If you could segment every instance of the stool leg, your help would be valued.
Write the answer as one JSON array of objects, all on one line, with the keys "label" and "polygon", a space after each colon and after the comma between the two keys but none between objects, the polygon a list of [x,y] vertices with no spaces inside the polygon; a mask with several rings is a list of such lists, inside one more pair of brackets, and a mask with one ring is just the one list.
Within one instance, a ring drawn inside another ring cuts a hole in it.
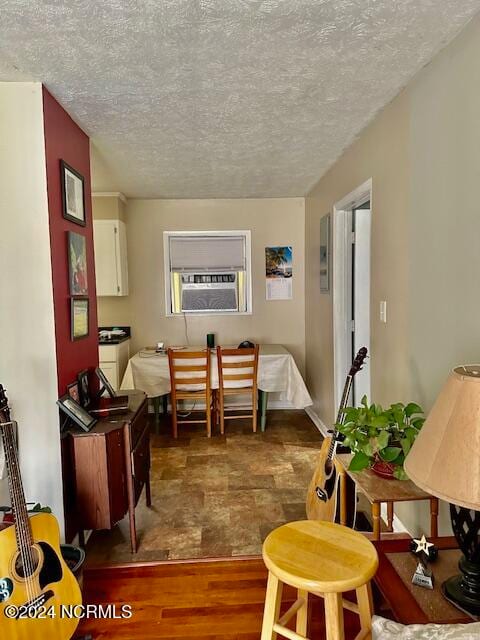
[{"label": "stool leg", "polygon": [[266,595],[264,613],[262,628],[261,640],[276,640],[277,636],[277,633],[273,631],[273,626],[277,621],[279,617],[282,594],[283,584],[269,571]]},{"label": "stool leg", "polygon": [[299,635],[307,637],[308,610],[308,591],[298,590],[298,598],[304,598],[304,603],[297,613],[296,622],[296,631]]},{"label": "stool leg", "polygon": [[[371,588],[370,583],[365,584],[356,589],[357,601],[359,612],[360,622],[362,631],[371,630],[371,622],[373,614],[373,608]],[[367,639],[371,638],[371,634],[369,634],[364,637]]]},{"label": "stool leg", "polygon": [[342,597],[342,593],[324,593],[325,609],[326,633],[326,640],[345,640],[344,631],[343,608]]}]

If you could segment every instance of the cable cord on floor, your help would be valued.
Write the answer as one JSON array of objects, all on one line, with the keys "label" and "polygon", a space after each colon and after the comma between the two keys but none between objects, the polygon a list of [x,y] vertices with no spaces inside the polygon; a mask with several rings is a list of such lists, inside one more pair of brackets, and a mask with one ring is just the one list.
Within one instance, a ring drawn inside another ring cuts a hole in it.
[{"label": "cable cord on floor", "polygon": [[192,413],[194,410],[196,405],[196,401],[195,400],[192,406],[188,411],[187,413],[183,413],[177,412],[177,415],[182,418],[189,417]]}]

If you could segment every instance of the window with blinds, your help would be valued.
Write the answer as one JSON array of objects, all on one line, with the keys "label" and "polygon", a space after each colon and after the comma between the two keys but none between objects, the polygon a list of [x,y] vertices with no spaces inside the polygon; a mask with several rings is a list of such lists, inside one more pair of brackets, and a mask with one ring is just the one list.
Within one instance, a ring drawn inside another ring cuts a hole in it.
[{"label": "window with blinds", "polygon": [[164,232],[166,310],[168,315],[186,313],[208,314],[229,313],[251,313],[250,231],[209,231],[207,232]]}]

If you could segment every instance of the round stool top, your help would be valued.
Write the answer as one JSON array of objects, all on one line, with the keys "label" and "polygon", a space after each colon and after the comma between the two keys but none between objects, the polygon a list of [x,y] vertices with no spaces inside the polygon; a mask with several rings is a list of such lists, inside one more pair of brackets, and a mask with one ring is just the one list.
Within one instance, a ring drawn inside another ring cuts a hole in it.
[{"label": "round stool top", "polygon": [[305,520],[289,523],[274,530],[266,538],[263,545],[263,559],[268,569],[283,582],[304,590],[321,593],[344,592],[358,587],[368,582],[374,575],[378,566],[378,555],[372,543],[362,534],[344,526],[329,522]]}]

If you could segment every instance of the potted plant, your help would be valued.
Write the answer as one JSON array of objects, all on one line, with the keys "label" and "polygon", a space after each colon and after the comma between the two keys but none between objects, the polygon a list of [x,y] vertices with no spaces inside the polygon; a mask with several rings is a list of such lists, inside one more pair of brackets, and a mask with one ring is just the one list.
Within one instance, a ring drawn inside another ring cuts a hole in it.
[{"label": "potted plant", "polygon": [[359,407],[347,407],[344,411],[344,419],[343,424],[337,424],[336,428],[344,437],[343,444],[349,447],[354,454],[348,469],[358,471],[370,467],[374,472],[383,477],[394,477],[401,480],[408,479],[402,464],[425,421],[422,408],[417,404],[412,402],[406,405],[399,403],[392,404],[387,410],[377,403],[369,405],[365,395]]}]

